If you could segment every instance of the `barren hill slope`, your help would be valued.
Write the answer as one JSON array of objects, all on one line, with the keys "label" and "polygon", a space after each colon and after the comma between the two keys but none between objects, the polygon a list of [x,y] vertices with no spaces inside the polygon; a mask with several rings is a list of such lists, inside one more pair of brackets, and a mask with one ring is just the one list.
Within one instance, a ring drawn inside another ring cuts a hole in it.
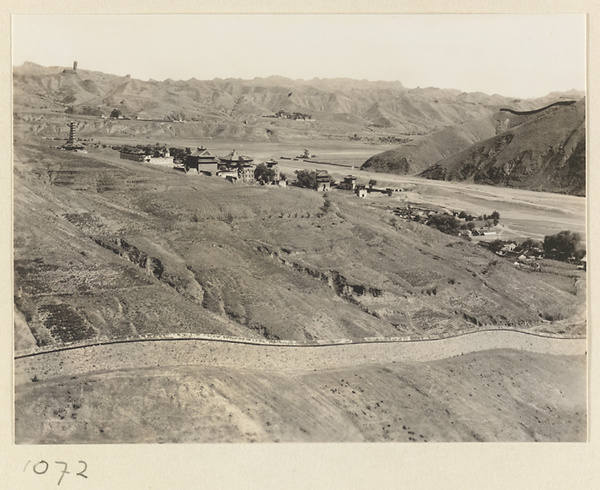
[{"label": "barren hill slope", "polygon": [[146,356],[145,361],[157,363],[151,368],[94,370],[82,355],[77,376],[64,376],[47,379],[42,373],[38,382],[25,381],[17,386],[15,431],[18,443],[38,444],[85,443],[196,443],[221,442],[379,442],[506,441],[586,441],[585,357],[550,356],[519,351],[493,350],[432,362],[406,363],[384,363],[376,359],[371,364],[316,370],[298,370],[286,364],[278,370],[186,365],[186,359]]},{"label": "barren hill slope", "polygon": [[[87,443],[303,441],[552,441],[585,439],[585,356],[548,355],[516,350],[477,351],[434,361],[398,361],[361,348],[385,344],[368,338],[410,337],[409,345],[431,344],[429,338],[518,330],[560,342],[585,335],[585,272],[570,264],[561,269],[545,261],[540,271],[521,270],[473,242],[444,234],[423,224],[397,219],[391,211],[395,198],[361,199],[350,192],[332,190],[328,195],[301,188],[235,184],[219,179],[121,159],[115,150],[89,147],[87,155],[58,150],[50,142],[20,132],[15,130],[14,197],[15,391],[15,430],[17,443]],[[233,337],[245,344],[284,346],[283,340],[298,342],[308,368],[283,351],[262,351],[253,357],[218,340],[202,351],[195,343],[158,340],[185,336]],[[361,342],[349,346],[361,349],[339,354],[340,340]],[[321,341],[333,343],[329,351],[314,345]],[[94,345],[90,348],[74,348],[78,342]]]},{"label": "barren hill slope", "polygon": [[489,138],[495,134],[495,128],[491,117],[487,116],[477,120],[451,126],[421,137],[409,143],[373,156],[362,165],[361,169],[366,170],[410,175],[419,173],[445,157],[456,153],[483,139]]},{"label": "barren hill slope", "polygon": [[547,321],[580,316],[582,304],[576,276],[550,280],[545,274],[522,272],[477,245],[412,222],[396,222],[384,207],[370,206],[350,193],[337,192],[327,196],[308,190],[231,185],[223,179],[192,176],[119,159],[113,149],[84,156],[49,148],[19,144],[16,149],[15,174],[15,295],[25,338],[42,345],[97,338],[117,338],[164,333],[215,333],[254,338],[299,340],[436,335],[495,326],[570,331],[579,328],[575,323],[557,326]]},{"label": "barren hill slope", "polygon": [[466,180],[474,182],[580,195],[585,195],[585,98],[574,104],[553,106],[543,111],[530,114],[520,114],[504,113],[502,123],[510,129],[492,138],[482,141],[459,153],[442,160],[422,173],[424,177],[441,180]]},{"label": "barren hill slope", "polygon": [[[262,129],[262,137],[267,129],[281,124],[277,119],[263,117],[281,110],[291,113],[296,112],[310,115],[314,121],[329,122],[316,130],[324,135],[336,130],[349,133],[358,132],[385,131],[397,134],[425,134],[445,127],[489,117],[502,106],[509,106],[521,111],[535,108],[535,102],[479,93],[468,94],[455,90],[432,88],[407,89],[399,82],[374,82],[363,80],[333,79],[293,80],[282,77],[256,78],[252,80],[228,79],[173,81],[142,81],[126,76],[117,76],[83,69],[75,70],[56,67],[45,68],[30,62],[14,69],[14,111],[37,111],[108,116],[114,108],[121,110],[124,116],[131,118],[165,119],[204,122],[206,118],[216,118],[222,126],[218,128],[202,128],[213,137],[230,132],[230,126],[246,125]],[[293,130],[301,136],[305,127],[299,126]],[[256,130],[249,133],[259,135],[261,131]]]}]

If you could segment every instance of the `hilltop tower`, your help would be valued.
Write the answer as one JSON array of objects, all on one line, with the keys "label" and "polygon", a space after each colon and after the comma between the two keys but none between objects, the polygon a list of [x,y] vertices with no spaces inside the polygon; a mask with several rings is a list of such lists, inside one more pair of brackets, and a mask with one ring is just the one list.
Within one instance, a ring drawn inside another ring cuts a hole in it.
[{"label": "hilltop tower", "polygon": [[78,62],[76,61],[74,61],[73,64],[73,70],[76,71],[77,69]]}]

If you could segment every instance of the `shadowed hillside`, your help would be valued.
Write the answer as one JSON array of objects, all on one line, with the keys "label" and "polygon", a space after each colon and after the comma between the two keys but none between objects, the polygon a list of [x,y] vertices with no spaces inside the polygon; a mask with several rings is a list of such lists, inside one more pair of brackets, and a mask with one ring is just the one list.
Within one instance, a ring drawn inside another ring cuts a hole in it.
[{"label": "shadowed hillside", "polygon": [[383,152],[372,157],[363,164],[361,169],[366,170],[402,174],[417,174],[442,159],[469,147],[476,142],[491,137],[496,133],[491,117],[487,117],[448,127],[418,139],[408,144]]},{"label": "shadowed hillside", "polygon": [[474,182],[580,195],[585,195],[585,100],[583,99],[574,104],[566,106],[553,106],[541,112],[530,114],[513,114],[503,110],[501,124],[510,129],[494,137],[478,143],[462,152],[444,159],[425,171],[421,175],[430,179],[447,180],[465,180]]}]

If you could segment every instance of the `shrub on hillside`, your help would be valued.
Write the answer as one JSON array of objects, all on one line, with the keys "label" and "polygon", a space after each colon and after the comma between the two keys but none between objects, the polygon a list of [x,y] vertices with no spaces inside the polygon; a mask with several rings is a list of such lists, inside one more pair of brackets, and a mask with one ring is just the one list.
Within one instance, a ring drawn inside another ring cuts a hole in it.
[{"label": "shrub on hillside", "polygon": [[500,239],[497,239],[489,243],[489,249],[494,252],[498,252],[502,250],[505,245],[504,241]]},{"label": "shrub on hillside", "polygon": [[444,233],[455,236],[459,235],[460,225],[459,220],[455,217],[450,215],[440,214],[435,214],[431,216],[427,222],[428,226],[435,228]]},{"label": "shrub on hillside", "polygon": [[82,116],[83,115],[96,116],[101,116],[104,114],[103,113],[99,108],[95,107],[88,106],[84,106],[81,111]]},{"label": "shrub on hillside", "polygon": [[296,170],[295,173],[297,178],[296,182],[298,186],[302,187],[316,189],[316,171],[300,170]]},{"label": "shrub on hillside", "polygon": [[261,163],[256,167],[254,175],[256,180],[260,182],[267,183],[274,182],[276,177],[276,173],[274,169],[268,167],[263,163]]}]

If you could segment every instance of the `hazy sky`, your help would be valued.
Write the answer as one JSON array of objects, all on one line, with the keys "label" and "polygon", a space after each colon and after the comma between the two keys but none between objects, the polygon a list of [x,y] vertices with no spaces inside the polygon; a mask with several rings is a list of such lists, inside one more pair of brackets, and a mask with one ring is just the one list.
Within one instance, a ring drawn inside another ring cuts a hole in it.
[{"label": "hazy sky", "polygon": [[398,80],[408,88],[432,86],[526,98],[545,95],[549,92],[572,89],[585,90],[585,16],[576,14],[534,15],[134,15],[17,15],[13,17],[13,65],[29,61],[48,66],[69,66],[77,59],[80,68],[143,79],[204,79],[236,77],[248,79],[273,75],[304,79],[342,77],[373,80]]}]

